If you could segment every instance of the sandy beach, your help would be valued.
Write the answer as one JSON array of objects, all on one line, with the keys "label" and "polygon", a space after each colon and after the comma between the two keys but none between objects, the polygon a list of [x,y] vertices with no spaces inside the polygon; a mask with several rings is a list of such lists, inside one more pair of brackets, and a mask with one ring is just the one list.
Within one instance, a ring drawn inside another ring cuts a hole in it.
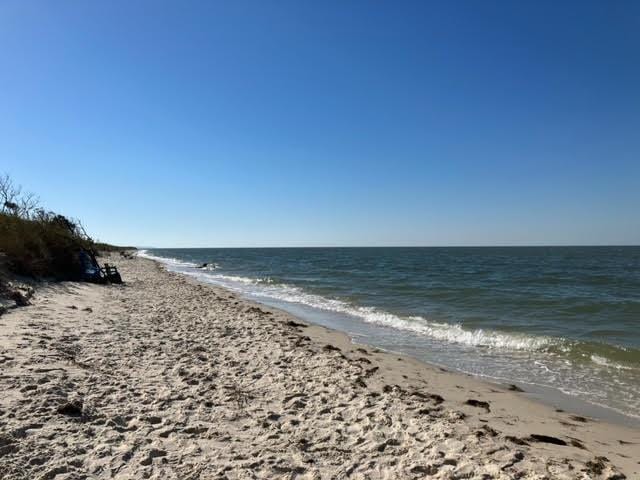
[{"label": "sandy beach", "polygon": [[145,258],[114,258],[126,284],[107,286],[65,283],[39,288],[30,305],[0,316],[0,479],[199,479],[220,478],[353,479],[412,478],[457,479],[640,479],[640,431],[560,411],[530,400],[508,385],[495,385],[351,342],[347,335],[303,322],[285,313],[241,299],[230,291],[196,283]]}]

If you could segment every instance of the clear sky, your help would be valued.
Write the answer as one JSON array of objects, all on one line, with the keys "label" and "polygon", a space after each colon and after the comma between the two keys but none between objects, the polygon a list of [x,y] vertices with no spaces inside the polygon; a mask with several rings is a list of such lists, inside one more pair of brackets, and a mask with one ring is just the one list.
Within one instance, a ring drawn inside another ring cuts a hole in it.
[{"label": "clear sky", "polygon": [[464,245],[591,244],[640,244],[640,1],[444,1],[440,2],[314,1],[141,1],[1,0],[0,5],[0,169],[38,195],[47,207],[81,219],[103,241],[148,246]]}]

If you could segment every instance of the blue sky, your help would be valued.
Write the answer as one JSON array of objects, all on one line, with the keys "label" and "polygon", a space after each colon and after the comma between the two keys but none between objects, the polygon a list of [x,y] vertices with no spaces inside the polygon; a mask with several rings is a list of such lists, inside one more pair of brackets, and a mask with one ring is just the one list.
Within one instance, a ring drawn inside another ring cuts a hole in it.
[{"label": "blue sky", "polygon": [[78,218],[101,240],[123,244],[168,246],[453,245],[640,244],[640,1],[521,2],[465,1],[448,2],[266,1],[55,1],[3,0],[0,4],[0,169],[40,197],[47,207]]}]

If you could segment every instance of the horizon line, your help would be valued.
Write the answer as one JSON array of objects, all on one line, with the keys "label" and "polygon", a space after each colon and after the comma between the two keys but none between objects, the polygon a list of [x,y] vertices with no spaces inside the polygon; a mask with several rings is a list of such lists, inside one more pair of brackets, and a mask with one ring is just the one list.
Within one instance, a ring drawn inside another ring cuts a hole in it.
[{"label": "horizon line", "polygon": [[308,246],[212,246],[178,247],[156,246],[132,246],[138,250],[155,249],[232,249],[292,249],[315,248],[319,249],[334,248],[562,248],[592,248],[596,247],[601,248],[617,248],[640,247],[640,244],[553,244],[531,245],[513,245],[509,244],[501,245],[496,245],[362,245],[346,246],[342,245]]}]

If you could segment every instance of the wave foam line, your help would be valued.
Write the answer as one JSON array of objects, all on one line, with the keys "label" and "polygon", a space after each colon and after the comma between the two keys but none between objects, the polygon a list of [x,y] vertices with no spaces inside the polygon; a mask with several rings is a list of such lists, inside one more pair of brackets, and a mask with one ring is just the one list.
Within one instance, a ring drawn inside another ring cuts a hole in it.
[{"label": "wave foam line", "polygon": [[628,366],[623,365],[596,354],[592,354],[590,357],[590,360],[597,365],[609,368],[614,368],[618,370],[633,370],[633,368]]},{"label": "wave foam line", "polygon": [[164,257],[156,256],[151,254],[145,249],[139,251],[135,254],[140,257],[158,261],[167,265],[171,267],[189,267],[193,268],[198,266],[197,264],[190,262],[186,262],[176,258],[168,257]]},{"label": "wave foam line", "polygon": [[[303,291],[301,288],[285,284],[273,284],[271,277],[253,278],[234,275],[214,274],[208,269],[200,269],[198,265],[173,258],[153,256],[145,250],[140,250],[139,256],[160,261],[170,267],[190,268],[179,272],[207,282],[218,284],[236,291],[258,297],[268,298],[289,303],[300,304],[316,309],[349,315],[370,323],[405,331],[410,331],[440,341],[459,344],[471,347],[502,349],[516,351],[534,351],[557,346],[566,353],[572,348],[562,340],[548,337],[490,331],[482,329],[467,330],[458,324],[441,323],[430,321],[421,316],[403,317],[371,307],[355,306],[341,300],[331,299]],[[589,360],[602,367],[626,370],[630,368],[594,354]],[[220,267],[215,265],[213,270]]]},{"label": "wave foam line", "polygon": [[305,305],[312,308],[349,315],[370,323],[401,330],[414,332],[441,341],[462,344],[467,346],[526,351],[538,350],[558,343],[558,340],[540,336],[521,335],[480,329],[466,330],[460,325],[455,325],[430,321],[423,317],[417,316],[403,318],[397,315],[371,307],[355,306],[338,299],[332,299],[306,292],[297,287],[285,284],[271,285],[270,278],[259,279],[246,277],[198,272],[183,272],[206,281],[210,281],[226,287],[258,297],[263,297],[285,302]]}]

